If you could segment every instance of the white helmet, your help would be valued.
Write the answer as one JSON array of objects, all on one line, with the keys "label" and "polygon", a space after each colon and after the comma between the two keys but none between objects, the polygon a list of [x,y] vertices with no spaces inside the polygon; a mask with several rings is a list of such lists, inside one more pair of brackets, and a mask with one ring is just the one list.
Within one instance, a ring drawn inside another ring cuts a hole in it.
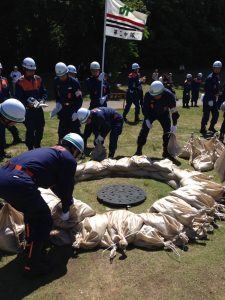
[{"label": "white helmet", "polygon": [[20,123],[24,121],[26,112],[24,105],[18,100],[13,98],[11,98],[6,100],[1,104],[0,105],[0,114],[7,119],[11,121]]},{"label": "white helmet", "polygon": [[162,82],[160,81],[153,81],[150,86],[150,91],[149,89],[150,95],[155,96],[160,95],[164,90],[164,86]]},{"label": "white helmet", "polygon": [[140,67],[138,63],[133,63],[132,66],[132,70],[140,69]]},{"label": "white helmet", "polygon": [[202,73],[198,73],[197,76],[198,77],[202,77],[203,76]]},{"label": "white helmet", "polygon": [[78,134],[74,133],[70,133],[66,135],[65,135],[62,140],[70,142],[73,146],[75,146],[82,154],[84,150],[84,143],[83,138]]},{"label": "white helmet", "polygon": [[213,68],[222,68],[222,62],[220,61],[215,61],[213,64]]},{"label": "white helmet", "polygon": [[66,65],[64,64],[66,63],[60,62],[56,64],[55,67],[55,71],[57,76],[60,77],[64,75],[68,72],[68,69]]},{"label": "white helmet", "polygon": [[90,115],[90,110],[89,110],[85,108],[81,108],[77,111],[77,115],[78,119],[81,123],[85,123]]},{"label": "white helmet", "polygon": [[90,70],[97,69],[95,70],[100,70],[100,65],[97,61],[93,61],[90,65]]},{"label": "white helmet", "polygon": [[32,70],[36,70],[36,66],[35,62],[32,58],[28,57],[24,59],[22,63],[22,67],[26,68],[24,69]]},{"label": "white helmet", "polygon": [[68,68],[68,72],[73,73],[75,73],[76,75],[77,71],[77,70],[75,66],[73,65],[68,65],[67,68]]},{"label": "white helmet", "polygon": [[2,63],[0,63],[0,69],[4,68],[2,67]]},{"label": "white helmet", "polygon": [[191,79],[192,78],[192,74],[187,74],[186,77],[187,79]]}]

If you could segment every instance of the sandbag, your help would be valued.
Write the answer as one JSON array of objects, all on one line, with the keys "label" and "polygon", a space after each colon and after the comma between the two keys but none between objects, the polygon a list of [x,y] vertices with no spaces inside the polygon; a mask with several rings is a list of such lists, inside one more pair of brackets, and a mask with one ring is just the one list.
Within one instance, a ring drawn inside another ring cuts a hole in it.
[{"label": "sandbag", "polygon": [[38,188],[40,189],[41,195],[50,208],[52,217],[53,219],[53,226],[57,228],[64,229],[73,228],[77,223],[81,222],[84,218],[95,215],[96,214],[94,210],[87,204],[81,201],[74,198],[73,199],[73,203],[70,207],[69,212],[69,216],[70,214],[69,220],[65,221],[61,220],[60,215],[62,211],[61,206],[61,202],[59,198],[49,189]]},{"label": "sandbag", "polygon": [[90,156],[92,160],[100,162],[101,161],[105,159],[107,155],[106,148],[101,144],[97,144],[93,150],[91,151]]},{"label": "sandbag", "polygon": [[141,216],[144,221],[144,225],[149,225],[157,230],[162,237],[166,240],[169,240],[178,246],[183,246],[188,243],[188,238],[184,231],[184,226],[174,218],[168,215],[161,213],[142,213],[138,215]]},{"label": "sandbag", "polygon": [[173,133],[170,133],[170,136],[169,141],[167,146],[167,150],[169,154],[173,157],[176,157],[181,152],[181,148],[178,143],[176,137],[177,136]]},{"label": "sandbag", "polygon": [[73,244],[73,248],[91,249],[97,246],[101,246],[101,241],[106,231],[106,228],[108,224],[108,218],[106,214],[96,214],[95,216],[86,218],[78,225],[77,230],[80,230],[79,231],[75,236],[75,241]]},{"label": "sandbag", "polygon": [[215,170],[218,174],[221,181],[222,182],[224,182],[225,180],[225,148],[221,153],[220,157],[216,160],[214,167]]},{"label": "sandbag", "polygon": [[[173,196],[167,196],[153,203],[153,204],[149,210],[149,212],[159,212],[170,215],[177,220],[183,225],[192,229],[198,238],[202,238],[207,236],[207,231],[209,224],[213,221],[212,217],[207,216],[204,210],[198,210],[191,206],[181,199]],[[193,238],[193,236],[188,235],[188,237]]]},{"label": "sandbag", "polygon": [[23,218],[23,214],[14,209],[13,207],[6,203],[0,211],[0,250],[12,253],[18,253],[22,244],[22,238],[20,241],[20,235],[22,235],[24,231],[25,228]]}]

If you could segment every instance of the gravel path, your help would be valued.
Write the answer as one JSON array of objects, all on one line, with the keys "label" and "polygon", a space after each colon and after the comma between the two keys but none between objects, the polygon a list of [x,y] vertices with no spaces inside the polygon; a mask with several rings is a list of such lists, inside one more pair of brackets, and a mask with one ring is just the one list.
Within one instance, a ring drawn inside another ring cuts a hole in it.
[{"label": "gravel path", "polygon": [[[123,100],[119,100],[115,101],[115,100],[113,101],[108,101],[108,107],[111,107],[115,109],[123,109]],[[49,106],[43,110],[47,111],[51,111],[54,108],[55,104],[55,102],[53,101],[49,101],[48,104]],[[83,107],[88,108],[89,106],[89,101],[84,101],[83,103]],[[182,101],[181,99],[177,101],[177,107],[182,106]],[[199,99],[198,104],[198,105],[202,105],[202,104]]]}]

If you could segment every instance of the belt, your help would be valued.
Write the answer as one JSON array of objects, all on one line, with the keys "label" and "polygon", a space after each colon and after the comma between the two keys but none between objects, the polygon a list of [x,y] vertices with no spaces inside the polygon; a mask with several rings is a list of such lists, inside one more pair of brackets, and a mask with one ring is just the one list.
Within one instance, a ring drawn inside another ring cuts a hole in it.
[{"label": "belt", "polygon": [[4,166],[3,164],[3,168],[5,168],[9,167],[13,170],[16,170],[21,171],[28,175],[28,176],[33,177],[34,175],[30,170],[26,168],[21,165],[16,164],[16,165],[10,162],[7,162]]}]

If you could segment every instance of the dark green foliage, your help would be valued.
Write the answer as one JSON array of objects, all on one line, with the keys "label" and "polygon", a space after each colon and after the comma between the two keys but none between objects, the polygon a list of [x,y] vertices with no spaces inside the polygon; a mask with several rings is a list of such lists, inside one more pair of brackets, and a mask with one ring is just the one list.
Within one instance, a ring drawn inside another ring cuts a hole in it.
[{"label": "dark green foliage", "polygon": [[[104,13],[104,0],[88,0],[84,1],[76,0],[2,0],[0,14],[0,32],[1,42],[0,59],[8,72],[14,64],[20,64],[22,59],[27,56],[33,57],[37,62],[40,71],[54,70],[55,63],[59,60],[78,65],[82,61],[88,65],[93,59],[101,62]],[[126,4],[139,11],[150,14],[144,36],[143,42],[131,42],[114,38],[107,38],[106,57],[105,65],[107,71],[120,71],[129,66],[134,60],[150,68],[157,66],[162,67],[178,67],[182,62],[186,67],[209,65],[216,59],[224,60],[225,52],[225,24],[224,20],[225,10],[225,2],[221,0],[201,0],[197,1],[191,0],[123,0]]]}]

